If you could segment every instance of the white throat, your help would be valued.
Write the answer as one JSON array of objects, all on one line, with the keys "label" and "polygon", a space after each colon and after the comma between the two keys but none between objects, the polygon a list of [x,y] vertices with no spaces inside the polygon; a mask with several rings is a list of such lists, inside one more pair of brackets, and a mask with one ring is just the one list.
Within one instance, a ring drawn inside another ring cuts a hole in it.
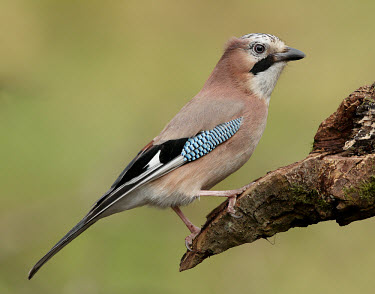
[{"label": "white throat", "polygon": [[282,71],[286,64],[286,62],[277,62],[270,67],[266,70],[258,73],[251,79],[250,86],[251,91],[260,98],[266,100],[267,104],[269,104],[271,94]]}]

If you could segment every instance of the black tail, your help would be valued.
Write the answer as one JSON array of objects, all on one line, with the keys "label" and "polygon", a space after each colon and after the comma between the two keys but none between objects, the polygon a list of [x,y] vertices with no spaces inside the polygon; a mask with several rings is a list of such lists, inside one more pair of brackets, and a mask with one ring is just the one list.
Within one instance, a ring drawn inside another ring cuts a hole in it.
[{"label": "black tail", "polygon": [[30,271],[28,277],[29,280],[33,277],[38,270],[51,258],[63,248],[82,233],[87,229],[93,224],[97,221],[89,221],[86,216],[63,237],[49,252],[38,261]]}]

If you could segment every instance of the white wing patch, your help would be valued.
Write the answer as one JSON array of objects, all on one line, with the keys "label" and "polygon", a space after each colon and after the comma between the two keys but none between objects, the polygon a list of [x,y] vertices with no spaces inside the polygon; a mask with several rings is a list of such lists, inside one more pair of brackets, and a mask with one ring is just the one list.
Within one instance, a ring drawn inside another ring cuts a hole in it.
[{"label": "white wing patch", "polygon": [[[174,159],[163,166],[153,174],[146,176],[145,177],[146,172],[148,174],[153,170],[157,169],[155,167],[147,171],[141,175],[142,180],[140,181],[134,186],[128,190],[122,195],[109,204],[98,212],[96,212],[94,216],[91,216],[89,220],[88,219],[86,223],[88,223],[95,219],[96,217],[120,200],[126,195],[135,189],[142,185],[146,183],[154,180],[170,172],[184,164],[184,158],[183,156],[179,156]],[[134,178],[133,180],[126,183],[117,188],[112,194],[115,194],[125,186],[134,181]],[[159,166],[162,165],[161,163]]]},{"label": "white wing patch", "polygon": [[160,149],[155,155],[145,166],[146,169],[147,167],[147,170],[138,176],[133,178],[124,184],[127,184],[125,185],[133,184],[137,182],[141,179],[145,177],[163,165],[160,161],[160,151],[161,153]]},{"label": "white wing patch", "polygon": [[147,165],[145,165],[145,167],[150,168],[151,168],[155,165],[159,165],[160,163],[160,156],[161,150],[159,150],[152,159],[151,159]]}]

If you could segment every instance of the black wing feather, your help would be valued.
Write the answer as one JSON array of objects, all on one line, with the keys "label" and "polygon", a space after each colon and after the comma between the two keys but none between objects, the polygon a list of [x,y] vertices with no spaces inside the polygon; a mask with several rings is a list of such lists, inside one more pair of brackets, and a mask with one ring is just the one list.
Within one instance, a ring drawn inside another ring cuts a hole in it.
[{"label": "black wing feather", "polygon": [[182,139],[170,140],[158,145],[154,145],[146,151],[140,152],[122,172],[116,180],[111,187],[95,204],[90,212],[90,213],[102,206],[108,204],[108,200],[113,201],[119,197],[124,194],[124,190],[128,190],[130,188],[135,185],[126,185],[118,192],[114,193],[114,191],[133,179],[138,176],[145,172],[148,164],[156,154],[160,151],[159,159],[162,164],[167,163],[176,157],[180,155],[184,145],[189,138],[180,138]]}]

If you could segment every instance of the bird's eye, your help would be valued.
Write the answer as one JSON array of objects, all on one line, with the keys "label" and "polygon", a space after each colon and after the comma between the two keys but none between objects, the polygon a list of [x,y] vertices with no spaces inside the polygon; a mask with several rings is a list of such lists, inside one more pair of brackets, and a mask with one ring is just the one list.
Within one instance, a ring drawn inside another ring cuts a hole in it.
[{"label": "bird's eye", "polygon": [[261,44],[256,44],[253,48],[254,51],[258,54],[264,53],[265,51],[265,46]]}]

